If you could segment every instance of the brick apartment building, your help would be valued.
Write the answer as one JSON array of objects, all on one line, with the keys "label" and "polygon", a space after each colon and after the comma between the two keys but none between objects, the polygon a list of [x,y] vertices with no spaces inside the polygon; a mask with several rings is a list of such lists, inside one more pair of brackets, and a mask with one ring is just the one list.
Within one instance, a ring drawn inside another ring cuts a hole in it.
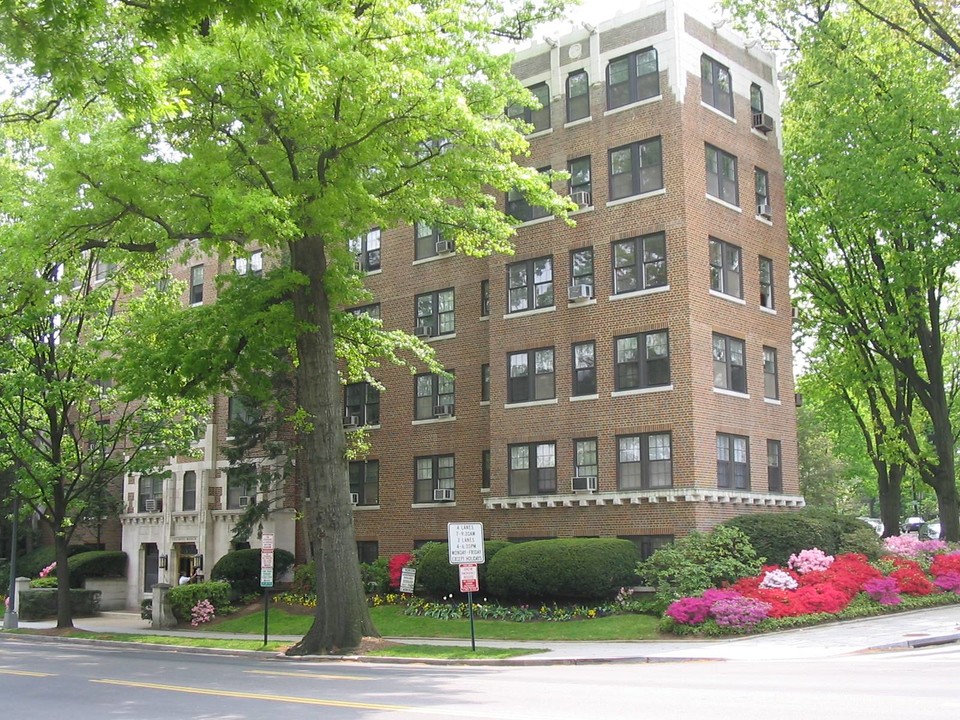
[{"label": "brick apartment building", "polygon": [[[799,497],[783,172],[774,56],[705,19],[685,14],[683,0],[665,0],[517,53],[513,71],[544,104],[541,110],[508,109],[532,125],[530,166],[570,171],[570,182],[556,185],[579,205],[573,228],[510,193],[504,207],[519,220],[514,255],[476,259],[458,255],[442,234],[426,226],[374,229],[351,244],[376,304],[350,310],[378,315],[386,328],[403,328],[428,340],[452,378],[383,367],[376,371],[385,391],[360,383],[344,387],[344,427],[368,429],[368,457],[349,465],[358,550],[364,560],[407,550],[425,541],[445,539],[447,522],[481,521],[490,540],[609,535],[633,539],[646,554],[672,538],[751,510],[803,506]],[[224,441],[229,402],[221,397],[213,405],[202,460],[172,465],[173,482],[149,487],[143,479],[129,480],[122,544],[139,568],[131,582],[131,598],[158,575],[156,556],[169,556],[167,580],[196,554],[211,562],[228,550],[228,533],[240,510],[240,495],[228,486],[219,444]],[[194,303],[211,294],[217,271],[259,271],[264,258],[256,255],[239,269],[214,262],[179,270]],[[297,535],[292,507],[272,519],[278,547],[294,549]]]}]

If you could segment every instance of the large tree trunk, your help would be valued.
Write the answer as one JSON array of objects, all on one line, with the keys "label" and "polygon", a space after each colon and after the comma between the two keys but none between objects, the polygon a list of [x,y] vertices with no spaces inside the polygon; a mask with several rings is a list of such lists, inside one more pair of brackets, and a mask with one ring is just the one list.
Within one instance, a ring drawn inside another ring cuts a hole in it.
[{"label": "large tree trunk", "polygon": [[68,549],[69,537],[61,531],[55,532],[55,539],[56,575],[58,584],[57,591],[57,628],[73,628],[70,589],[68,557]]},{"label": "large tree trunk", "polygon": [[342,426],[341,393],[330,306],[323,281],[327,265],[322,237],[305,237],[291,247],[291,267],[309,278],[309,284],[299,289],[294,296],[295,319],[302,326],[313,327],[313,331],[298,331],[298,356],[297,375],[301,406],[313,428],[302,433],[304,466],[301,470],[305,476],[310,498],[304,510],[316,569],[317,601],[314,622],[302,640],[288,651],[289,655],[326,654],[356,649],[363,637],[377,634],[369,614],[360,574],[355,540],[352,508],[349,501],[349,484],[345,434]]},{"label": "large tree trunk", "polygon": [[880,518],[883,524],[883,537],[900,535],[901,489],[905,466],[897,464],[878,463],[878,491],[880,506]]}]

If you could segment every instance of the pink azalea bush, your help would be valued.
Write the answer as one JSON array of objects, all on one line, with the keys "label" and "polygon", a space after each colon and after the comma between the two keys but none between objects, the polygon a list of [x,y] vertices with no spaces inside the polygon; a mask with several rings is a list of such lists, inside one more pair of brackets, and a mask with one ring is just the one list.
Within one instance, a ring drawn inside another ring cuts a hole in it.
[{"label": "pink azalea bush", "polygon": [[911,535],[901,535],[899,536],[892,536],[884,539],[884,549],[889,553],[906,557],[916,557],[925,554],[931,554],[945,550],[949,547],[946,542],[939,540],[923,540]]},{"label": "pink azalea bush", "polygon": [[956,572],[949,572],[935,578],[933,584],[945,592],[949,592],[951,591],[960,594],[960,573]]},{"label": "pink azalea bush", "polygon": [[196,627],[201,624],[209,622],[215,618],[215,608],[209,600],[205,599],[198,602],[191,610],[191,625]]},{"label": "pink azalea bush", "polygon": [[791,555],[788,562],[789,567],[802,575],[807,573],[827,570],[834,561],[834,557],[825,553],[818,548],[814,548],[802,550],[800,553]]},{"label": "pink azalea bush", "polygon": [[798,587],[798,583],[796,579],[788,573],[781,569],[774,569],[766,572],[762,581],[760,583],[758,587],[768,589],[794,590]]},{"label": "pink azalea bush", "polygon": [[48,577],[56,568],[57,564],[55,560],[54,562],[42,569],[39,574],[39,577],[42,578]]},{"label": "pink azalea bush", "polygon": [[751,598],[740,596],[719,599],[711,606],[710,611],[713,618],[719,626],[743,628],[752,626],[767,618],[770,604]]},{"label": "pink azalea bush", "polygon": [[882,577],[868,580],[864,585],[863,589],[870,598],[883,605],[893,605],[900,604],[902,601],[896,579],[892,577]]}]

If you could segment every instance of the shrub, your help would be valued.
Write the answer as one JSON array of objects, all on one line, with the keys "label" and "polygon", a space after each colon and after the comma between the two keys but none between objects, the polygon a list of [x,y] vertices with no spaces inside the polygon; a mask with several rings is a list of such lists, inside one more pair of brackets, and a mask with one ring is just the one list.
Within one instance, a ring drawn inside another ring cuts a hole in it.
[{"label": "shrub", "polygon": [[808,548],[818,547],[829,553],[827,538],[822,523],[798,512],[762,512],[738,516],[723,524],[738,529],[743,533],[758,555],[771,564],[786,566],[791,555]]},{"label": "shrub", "polygon": [[299,595],[312,595],[316,593],[316,586],[315,563],[312,561],[305,564],[297,565],[294,569],[292,592]]},{"label": "shrub", "polygon": [[657,605],[662,609],[680,597],[698,595],[710,588],[733,582],[744,576],[754,576],[760,571],[761,562],[746,535],[737,528],[721,525],[708,533],[692,532],[655,552],[651,557],[638,565],[638,573],[643,580],[656,588]]},{"label": "shrub", "polygon": [[58,587],[58,581],[56,576],[45,576],[43,577],[37,578],[30,581],[29,586],[31,588],[54,588]]},{"label": "shrub", "polygon": [[511,544],[497,552],[487,563],[486,579],[489,592],[497,597],[532,599],[599,599],[612,598],[622,587],[635,583],[638,551],[631,541],[608,538],[573,538],[536,541]]},{"label": "shrub", "polygon": [[740,596],[718,599],[712,605],[710,609],[712,615],[718,625],[739,628],[750,627],[767,618],[770,604],[751,598]]},{"label": "shrub", "polygon": [[872,599],[883,605],[894,605],[902,602],[899,592],[898,585],[896,579],[892,577],[882,577],[872,579],[866,582],[864,586],[864,592]]},{"label": "shrub", "polygon": [[803,550],[796,554],[791,555],[789,559],[789,567],[801,575],[809,572],[820,571],[824,571],[830,567],[834,560],[834,556],[826,554],[822,551],[814,547],[814,548]]},{"label": "shrub", "polygon": [[70,582],[72,587],[81,587],[87,578],[120,578],[125,577],[127,568],[127,553],[120,551],[88,551],[71,556],[68,560],[68,565],[70,572]]},{"label": "shrub", "polygon": [[[39,577],[41,571],[46,567],[54,563],[56,559],[54,546],[46,546],[18,557],[16,571],[18,576],[27,577]],[[67,548],[68,557],[94,549],[84,545],[72,545]]]},{"label": "shrub", "polygon": [[[57,612],[57,589],[50,589],[44,588],[21,591],[19,598],[18,614],[21,620],[30,621],[56,616]],[[98,611],[101,593],[99,590],[70,589],[70,601],[72,614],[76,617],[83,617],[95,615]]]},{"label": "shrub", "polygon": [[390,580],[387,565],[388,561],[386,557],[380,557],[371,563],[361,563],[360,567],[361,577],[366,594],[370,594],[387,593],[390,587],[389,582]]},{"label": "shrub", "polygon": [[[217,561],[211,572],[211,580],[223,580],[229,582],[235,596],[240,597],[261,592],[260,579],[261,560],[260,555],[260,549],[244,549],[227,553]],[[287,550],[277,549],[274,553],[274,577],[279,578],[294,565],[294,555]]]},{"label": "shrub", "polygon": [[882,546],[880,538],[872,528],[864,526],[842,534],[838,549],[838,553],[859,553],[864,555],[872,561],[878,559],[882,553]]},{"label": "shrub", "polygon": [[[428,543],[418,550],[416,554],[417,583],[428,594],[435,597],[459,593],[459,570],[457,565],[450,565],[448,558],[448,543]],[[481,591],[488,591],[488,571],[492,558],[512,543],[504,541],[486,541],[484,545],[485,563],[478,565],[478,574]]]},{"label": "shrub", "polygon": [[213,607],[215,612],[219,612],[230,605],[231,586],[226,582],[215,582],[193,583],[171,587],[168,596],[173,614],[180,621],[186,621],[191,620],[194,608],[202,601],[207,600]]}]

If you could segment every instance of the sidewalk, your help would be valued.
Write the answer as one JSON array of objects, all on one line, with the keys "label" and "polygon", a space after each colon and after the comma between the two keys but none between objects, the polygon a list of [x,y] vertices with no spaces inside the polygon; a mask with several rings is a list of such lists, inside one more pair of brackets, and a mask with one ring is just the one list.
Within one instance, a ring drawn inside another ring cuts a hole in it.
[{"label": "sidewalk", "polygon": [[[477,639],[477,647],[520,647],[543,648],[544,652],[505,661],[489,661],[500,664],[542,664],[703,660],[752,660],[801,659],[831,657],[860,652],[915,647],[960,641],[960,606],[954,605],[885,616],[840,622],[764,635],[729,639],[640,642],[579,642],[501,641]],[[78,618],[74,623],[78,629],[107,633],[131,633],[228,639],[256,639],[258,636],[188,630],[154,630],[135,613],[105,612],[95,618]],[[469,645],[469,640],[387,638],[400,643],[425,643],[441,645]],[[20,622],[20,628],[55,628],[55,620],[37,622]],[[301,637],[269,635],[270,640],[295,643]],[[371,658],[376,661],[391,661],[386,658]]]}]

